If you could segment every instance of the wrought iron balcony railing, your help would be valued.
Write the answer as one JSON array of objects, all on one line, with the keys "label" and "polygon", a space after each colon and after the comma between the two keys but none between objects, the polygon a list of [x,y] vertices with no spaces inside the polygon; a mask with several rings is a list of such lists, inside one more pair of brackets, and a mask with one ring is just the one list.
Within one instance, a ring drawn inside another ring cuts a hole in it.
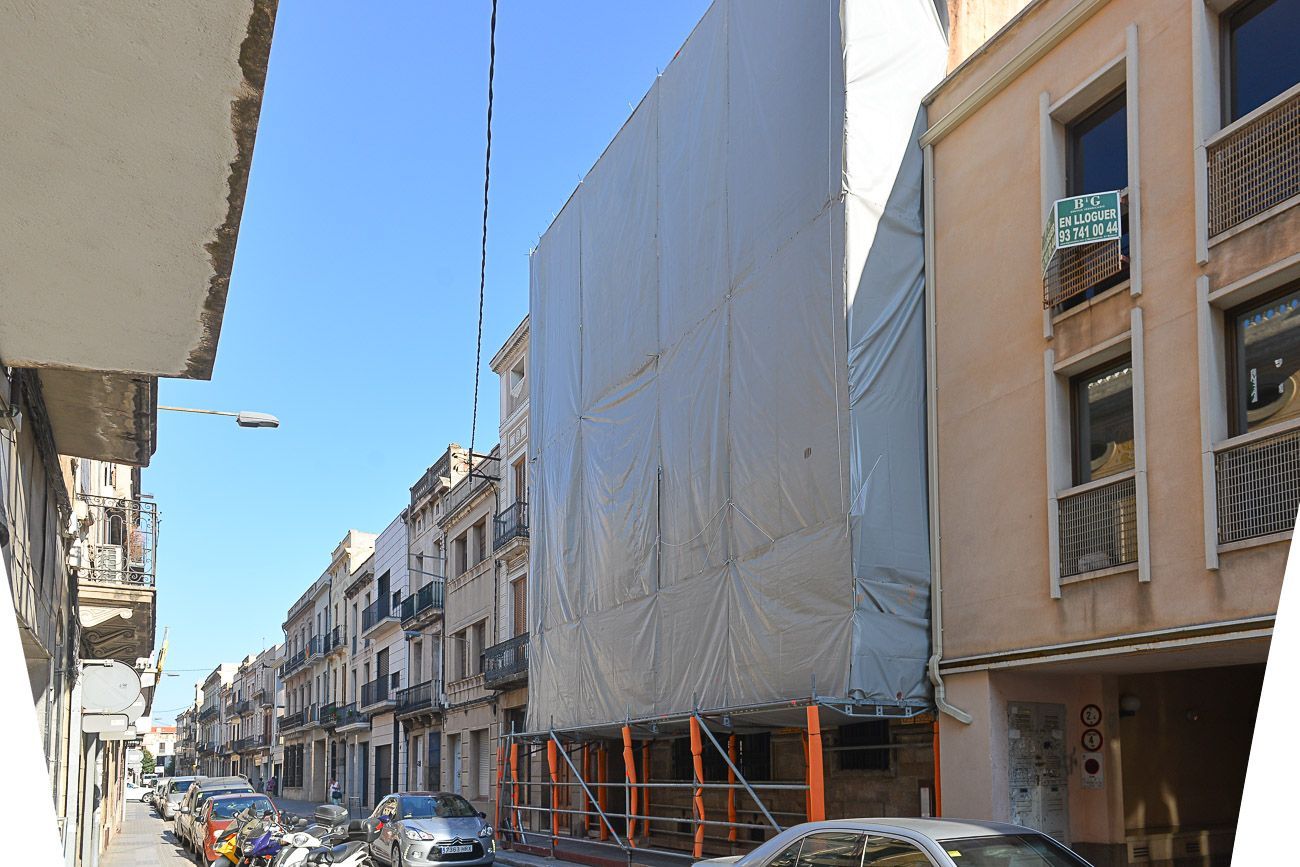
[{"label": "wrought iron balcony railing", "polygon": [[490,687],[506,684],[527,678],[528,665],[527,652],[529,635],[525,633],[488,648],[484,653],[484,684]]},{"label": "wrought iron balcony railing", "polygon": [[87,581],[154,587],[156,577],[155,566],[157,519],[157,508],[154,501],[79,494],[78,499],[85,507],[86,541],[81,549],[80,576]]},{"label": "wrought iron balcony railing", "polygon": [[1058,498],[1059,575],[1064,578],[1138,562],[1136,483],[1135,475],[1131,471],[1115,477],[1080,486]]},{"label": "wrought iron balcony railing", "polygon": [[323,637],[324,647],[324,653],[329,653],[345,647],[347,639],[346,634],[346,629],[341,625],[337,625]]},{"label": "wrought iron balcony railing", "polygon": [[442,690],[440,681],[431,680],[417,685],[398,690],[396,696],[396,713],[401,714],[410,713],[435,707],[439,702]]},{"label": "wrought iron balcony railing", "polygon": [[334,727],[339,729],[351,726],[362,725],[368,726],[370,722],[369,715],[361,712],[353,702],[336,708],[334,715]]},{"label": "wrought iron balcony railing", "polygon": [[281,666],[281,677],[284,678],[290,675],[304,664],[307,658],[306,648],[297,652],[288,658]]},{"label": "wrought iron balcony railing", "polygon": [[511,540],[518,538],[527,538],[529,534],[528,527],[528,516],[527,501],[519,500],[498,514],[494,520],[494,550],[498,550]]},{"label": "wrought iron balcony railing", "polygon": [[1276,433],[1238,437],[1215,451],[1217,488],[1218,542],[1224,544],[1290,531],[1295,525],[1300,499],[1300,427]]},{"label": "wrought iron balcony railing", "polygon": [[203,705],[199,713],[198,719],[201,721],[206,721],[214,718],[218,716],[220,711],[219,705],[215,703]]},{"label": "wrought iron balcony railing", "polygon": [[1300,194],[1300,85],[1297,85],[1214,135],[1206,145],[1208,233],[1213,238]]},{"label": "wrought iron balcony railing", "polygon": [[382,676],[363,685],[361,691],[361,699],[358,706],[363,710],[392,702],[388,676]]},{"label": "wrought iron balcony railing", "polygon": [[281,731],[289,731],[301,727],[305,721],[305,710],[300,710],[293,713],[284,715],[280,721],[280,727]]},{"label": "wrought iron balcony railing", "polygon": [[234,711],[236,714],[241,716],[251,714],[255,708],[255,703],[250,699],[245,699],[235,703]]},{"label": "wrought iron balcony railing", "polygon": [[442,610],[444,606],[445,582],[439,578],[419,589],[415,594],[404,599],[401,606],[401,620],[403,624],[407,624],[426,612],[433,610]]},{"label": "wrought iron balcony railing", "polygon": [[313,636],[308,639],[306,650],[306,658],[311,659],[321,655],[325,652],[324,640],[322,636]]},{"label": "wrought iron balcony railing", "polygon": [[362,632],[366,633],[387,619],[395,619],[398,614],[391,609],[391,600],[386,596],[375,601],[362,611]]}]

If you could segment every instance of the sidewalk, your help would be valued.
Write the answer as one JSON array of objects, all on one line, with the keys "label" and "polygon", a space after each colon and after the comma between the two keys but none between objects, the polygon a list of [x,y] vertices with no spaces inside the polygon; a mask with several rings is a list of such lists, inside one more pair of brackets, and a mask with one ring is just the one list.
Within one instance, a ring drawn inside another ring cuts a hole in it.
[{"label": "sidewalk", "polygon": [[100,863],[104,867],[179,867],[194,864],[173,836],[172,826],[155,817],[151,809],[143,804],[129,801],[126,805],[126,815],[121,830],[113,839]]},{"label": "sidewalk", "polygon": [[[615,847],[574,838],[560,837],[557,857],[553,857],[503,848],[499,842],[496,862],[507,867],[629,867],[689,867],[695,861],[689,854],[639,850],[633,849],[628,854]],[[550,842],[545,835],[530,831],[525,833],[525,842],[535,851],[549,850]]]}]

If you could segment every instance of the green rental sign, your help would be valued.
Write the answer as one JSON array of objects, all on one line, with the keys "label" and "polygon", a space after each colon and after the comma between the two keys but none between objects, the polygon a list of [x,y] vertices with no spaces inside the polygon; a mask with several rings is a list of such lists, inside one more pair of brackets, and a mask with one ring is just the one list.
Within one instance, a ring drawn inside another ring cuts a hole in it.
[{"label": "green rental sign", "polygon": [[1045,273],[1058,249],[1109,241],[1120,241],[1121,235],[1120,192],[1113,191],[1066,198],[1055,202],[1043,235],[1042,246],[1042,266]]}]

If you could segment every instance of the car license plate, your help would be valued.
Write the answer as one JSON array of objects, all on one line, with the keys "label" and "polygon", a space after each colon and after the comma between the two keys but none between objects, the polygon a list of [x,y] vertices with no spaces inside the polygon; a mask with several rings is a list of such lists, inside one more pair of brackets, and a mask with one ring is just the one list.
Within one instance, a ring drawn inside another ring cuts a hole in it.
[{"label": "car license plate", "polygon": [[439,847],[440,854],[446,855],[453,854],[460,854],[472,852],[473,848],[472,844],[468,845],[447,845]]}]

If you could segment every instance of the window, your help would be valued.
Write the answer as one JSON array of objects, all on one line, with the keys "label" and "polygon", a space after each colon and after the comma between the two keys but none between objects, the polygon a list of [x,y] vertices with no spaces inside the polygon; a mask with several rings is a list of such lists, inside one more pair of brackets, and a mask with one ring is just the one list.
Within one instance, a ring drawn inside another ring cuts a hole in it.
[{"label": "window", "polygon": [[400,591],[393,591],[391,598],[391,610],[396,612],[400,609],[402,596]]},{"label": "window", "polygon": [[482,519],[472,527],[472,533],[474,545],[474,564],[482,562],[488,556],[486,525],[486,519]]},{"label": "window", "polygon": [[516,502],[526,502],[528,497],[527,469],[526,458],[520,457],[513,465],[513,483]]},{"label": "window", "polygon": [[[863,867],[878,865],[882,867],[932,867],[930,859],[912,843],[882,836],[871,835],[866,843],[861,863]],[[1017,857],[1004,862],[996,862],[1005,865],[1025,863],[1039,865],[1037,858],[1023,862]],[[960,862],[966,867],[965,860]],[[1015,853],[1021,855],[1028,853]]]},{"label": "window", "polygon": [[1226,123],[1230,123],[1244,116],[1296,84],[1300,82],[1300,54],[1295,47],[1300,37],[1300,4],[1292,0],[1249,0],[1230,11],[1224,20],[1224,48],[1226,81],[1224,82]]},{"label": "window", "polygon": [[802,838],[785,849],[768,863],[767,867],[795,867],[803,841]]},{"label": "window", "polygon": [[1293,285],[1266,302],[1252,302],[1250,306],[1234,311],[1229,317],[1232,334],[1229,350],[1229,375],[1231,406],[1230,420],[1233,435],[1243,434],[1297,417],[1300,413],[1300,402],[1297,398],[1297,387],[1300,382],[1300,287]]},{"label": "window", "polygon": [[1125,189],[1128,185],[1126,95],[1122,92],[1109,98],[1068,126],[1069,168],[1067,175],[1067,195],[1074,196]]},{"label": "window", "polygon": [[[836,752],[841,770],[888,770],[890,766],[890,736],[888,720],[874,720],[866,722],[838,726],[838,749]],[[843,749],[846,747],[858,749]]]},{"label": "window", "polygon": [[525,635],[528,631],[527,622],[527,581],[526,576],[522,576],[511,583],[512,594],[513,636]]},{"label": "window", "polygon": [[1127,357],[1102,369],[1078,376],[1071,381],[1074,427],[1074,480],[1076,485],[1134,469],[1133,379],[1131,361]]},{"label": "window", "polygon": [[471,634],[472,638],[471,647],[472,658],[475,666],[474,673],[482,673],[484,669],[484,651],[486,647],[486,621],[481,621],[471,626]]},{"label": "window", "polygon": [[[862,857],[865,834],[848,831],[832,831],[812,834],[803,838],[796,867],[859,867]],[[894,861],[888,863],[893,867]]]},{"label": "window", "polygon": [[[771,738],[770,733],[738,734],[736,765],[743,777],[750,782],[771,780],[772,776],[771,763]],[[672,741],[671,754],[673,779],[680,781],[694,780],[694,767],[689,738],[683,737]],[[702,736],[702,759],[706,783],[726,781],[729,769],[723,756],[706,736]],[[726,735],[716,735],[724,748],[728,745]]]},{"label": "window", "polygon": [[468,533],[462,533],[458,538],[454,540],[452,547],[452,551],[454,570],[455,575],[463,574],[468,568]]}]

